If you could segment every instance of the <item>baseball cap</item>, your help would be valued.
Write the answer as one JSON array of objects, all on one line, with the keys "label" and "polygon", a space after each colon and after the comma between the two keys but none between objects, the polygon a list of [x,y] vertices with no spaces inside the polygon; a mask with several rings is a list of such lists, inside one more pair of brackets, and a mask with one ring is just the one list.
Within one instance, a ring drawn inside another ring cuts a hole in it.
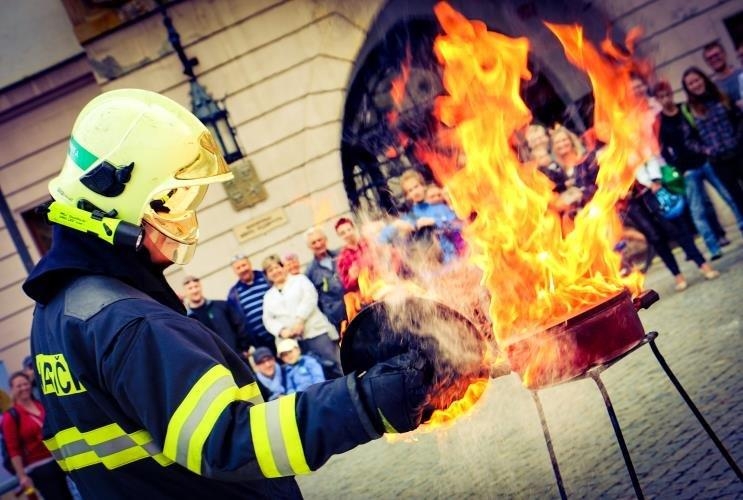
[{"label": "baseball cap", "polygon": [[289,338],[285,339],[281,339],[277,344],[277,354],[281,355],[280,354],[291,351],[293,349],[299,347],[298,343],[295,339]]},{"label": "baseball cap", "polygon": [[273,358],[273,354],[269,348],[265,347],[257,347],[252,355],[252,356],[255,363],[259,363],[264,360],[268,358]]}]

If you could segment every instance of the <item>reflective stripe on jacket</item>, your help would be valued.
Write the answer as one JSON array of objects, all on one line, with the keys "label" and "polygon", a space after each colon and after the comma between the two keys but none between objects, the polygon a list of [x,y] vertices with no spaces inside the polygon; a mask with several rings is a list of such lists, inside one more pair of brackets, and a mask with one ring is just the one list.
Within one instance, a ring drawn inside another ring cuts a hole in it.
[{"label": "reflective stripe on jacket", "polygon": [[90,276],[76,280],[46,305],[36,306],[31,340],[47,414],[44,430],[45,442],[64,470],[70,472],[85,498],[196,498],[219,497],[281,498],[301,496],[295,481],[286,477],[311,471],[323,464],[329,457],[376,437],[359,404],[352,377],[338,379],[265,404],[255,382],[241,358],[204,326],[155,301],[143,293],[112,278]]}]

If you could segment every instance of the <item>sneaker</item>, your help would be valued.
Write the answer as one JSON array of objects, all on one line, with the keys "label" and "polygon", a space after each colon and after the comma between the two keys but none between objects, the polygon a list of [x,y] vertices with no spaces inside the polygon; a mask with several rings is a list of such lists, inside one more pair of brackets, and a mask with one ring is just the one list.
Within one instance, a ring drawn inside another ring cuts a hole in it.
[{"label": "sneaker", "polygon": [[688,287],[688,285],[686,281],[680,281],[682,282],[677,282],[675,286],[675,290],[680,292],[686,290]]},{"label": "sneaker", "polygon": [[723,236],[718,239],[718,243],[722,248],[731,244],[731,241],[725,237]]},{"label": "sneaker", "polygon": [[720,260],[718,259],[722,258],[722,252],[719,252],[712,254],[710,258],[711,261]]},{"label": "sneaker", "polygon": [[720,276],[720,272],[716,270],[710,270],[712,271],[707,271],[702,273],[705,279],[710,280],[716,279]]}]

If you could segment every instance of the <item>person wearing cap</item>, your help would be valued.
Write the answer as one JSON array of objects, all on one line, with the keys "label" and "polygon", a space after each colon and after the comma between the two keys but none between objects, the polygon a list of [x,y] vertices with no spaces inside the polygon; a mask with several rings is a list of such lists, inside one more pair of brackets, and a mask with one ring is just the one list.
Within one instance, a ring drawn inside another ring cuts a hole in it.
[{"label": "person wearing cap", "polygon": [[303,355],[300,349],[299,343],[293,338],[286,338],[278,341],[277,348],[278,355],[284,364],[284,373],[286,392],[288,394],[304,391],[309,387],[314,384],[325,381],[325,378],[321,364],[314,358],[308,355]]},{"label": "person wearing cap", "polygon": [[252,357],[255,368],[255,372],[257,381],[265,390],[264,398],[270,401],[275,399],[287,393],[285,387],[282,367],[277,364],[276,359],[271,351],[265,347],[259,347],[253,352]]},{"label": "person wearing cap", "polygon": [[219,336],[237,354],[247,358],[247,352],[253,343],[246,330],[243,316],[225,301],[206,299],[203,293],[203,288],[199,278],[188,274],[183,280],[183,294],[185,298],[188,316],[199,321]]},{"label": "person wearing cap", "polygon": [[184,107],[161,94],[137,89],[116,89],[97,96],[82,109],[72,129],[62,170],[49,184],[53,201],[44,207],[52,225],[52,245],[23,283],[24,292],[36,302],[30,338],[45,411],[43,442],[61,468],[72,476],[84,499],[135,498],[302,498],[294,476],[316,470],[333,456],[380,437],[385,432],[406,432],[419,427],[433,387],[433,365],[414,350],[380,361],[367,370],[310,386],[307,390],[265,402],[247,364],[204,325],[187,317],[185,308],[163,274],[171,264],[187,265],[199,240],[196,211],[210,183],[225,182],[233,177],[208,129]]},{"label": "person wearing cap", "polygon": [[271,286],[263,272],[254,270],[248,255],[238,254],[232,258],[231,264],[233,271],[238,278],[237,282],[228,291],[227,300],[228,304],[243,314],[248,332],[255,347],[262,346],[269,348],[275,354],[275,343],[273,335],[265,328],[262,320],[263,312],[264,296]]}]

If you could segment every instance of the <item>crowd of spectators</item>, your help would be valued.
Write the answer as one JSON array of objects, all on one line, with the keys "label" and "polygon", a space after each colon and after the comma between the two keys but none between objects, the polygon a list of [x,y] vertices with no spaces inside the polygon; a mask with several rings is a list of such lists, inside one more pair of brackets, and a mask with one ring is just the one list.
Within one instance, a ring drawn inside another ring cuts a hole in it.
[{"label": "crowd of spectators", "polygon": [[[464,255],[464,243],[459,231],[462,224],[448,205],[442,187],[425,181],[421,172],[412,169],[403,175],[403,190],[411,209],[397,218],[369,225],[374,229],[363,235],[353,220],[343,216],[334,223],[335,232],[344,245],[338,250],[328,248],[328,237],[320,227],[312,227],[305,231],[306,244],[313,256],[303,273],[298,255],[292,251],[265,257],[258,271],[247,255],[237,254],[230,263],[238,281],[228,290],[226,300],[207,299],[198,276],[188,275],[183,279],[181,292],[189,317],[202,322],[217,334],[226,345],[250,364],[266,400],[303,390],[310,384],[342,375],[339,348],[339,340],[349,321],[360,309],[373,300],[360,283],[364,281],[368,284],[390,273],[400,276],[411,272],[403,263],[413,255],[412,248],[426,247],[422,253],[429,265],[444,266]],[[412,250],[403,255],[406,245]]]},{"label": "crowd of spectators", "polygon": [[[687,259],[696,263],[704,279],[714,279],[720,275],[709,263],[722,257],[722,247],[730,244],[707,192],[705,182],[712,186],[734,215],[739,229],[743,232],[743,103],[742,95],[743,71],[730,65],[723,48],[717,41],[704,46],[703,57],[713,71],[711,78],[697,67],[689,67],[676,86],[686,102],[676,102],[672,84],[662,79],[650,85],[648,76],[634,74],[631,80],[631,89],[646,118],[637,126],[651,128],[660,148],[659,154],[651,154],[637,170],[635,182],[629,194],[617,207],[625,227],[625,239],[617,250],[622,250],[628,240],[641,238],[654,250],[674,277],[676,290],[683,291],[689,286],[672,252],[674,243],[682,248]],[[587,138],[582,139],[560,124],[551,129],[533,123],[525,132],[522,151],[553,184],[555,196],[551,205],[563,218],[563,230],[570,231],[570,221],[594,194],[599,166],[596,160],[596,151],[602,146]],[[695,233],[701,234],[710,256],[706,259],[694,242]],[[629,271],[630,263],[625,261],[625,271]]]},{"label": "crowd of spectators", "polygon": [[[354,220],[343,216],[333,224],[342,248],[328,249],[328,237],[320,227],[310,227],[304,234],[313,257],[303,270],[298,254],[290,251],[267,257],[256,271],[247,255],[235,255],[231,266],[238,279],[228,292],[226,301],[205,299],[197,276],[186,277],[183,292],[190,316],[208,325],[234,350],[249,361],[268,398],[300,389],[309,381],[341,376],[338,342],[351,318],[374,298],[374,284],[391,276],[414,277],[424,268],[437,276],[467,253],[461,231],[463,225],[447,202],[446,190],[428,179],[428,172],[412,168],[402,173],[398,181],[407,206],[398,215],[358,226]],[[715,279],[719,274],[709,262],[722,256],[721,248],[729,243],[706,190],[705,181],[711,185],[730,208],[743,232],[743,190],[741,186],[741,92],[738,86],[742,72],[729,64],[722,46],[715,42],[704,48],[704,56],[714,73],[710,78],[697,68],[689,68],[677,86],[687,102],[676,103],[672,85],[662,80],[650,84],[647,78],[637,74],[632,80],[631,90],[645,108],[646,123],[638,125],[652,127],[661,149],[640,167],[629,195],[616,206],[625,225],[625,242],[638,238],[650,245],[675,278],[677,291],[689,286],[671,249],[676,243],[684,250],[687,259],[697,264],[704,279]],[[524,132],[521,151],[553,184],[554,198],[549,206],[561,216],[564,231],[569,232],[576,215],[595,194],[598,171],[597,151],[602,147],[588,134],[580,137],[565,126],[534,124]],[[710,254],[708,258],[695,246],[694,233],[700,233]],[[669,186],[664,172],[672,166],[677,175],[675,186]]]}]

